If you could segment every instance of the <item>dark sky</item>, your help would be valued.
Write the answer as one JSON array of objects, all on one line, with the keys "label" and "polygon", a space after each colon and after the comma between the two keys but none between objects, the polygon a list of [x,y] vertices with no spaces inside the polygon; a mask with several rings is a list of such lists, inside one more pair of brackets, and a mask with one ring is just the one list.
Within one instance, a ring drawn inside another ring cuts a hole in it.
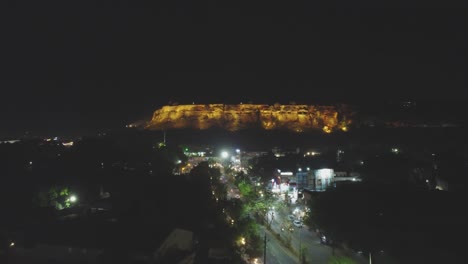
[{"label": "dark sky", "polygon": [[184,0],[162,1],[109,1],[8,1],[0,4],[0,137],[24,132],[54,134],[79,133],[124,125],[129,122],[150,116],[154,109],[169,102],[190,103],[236,103],[240,102],[269,103],[280,102],[317,103],[397,100],[401,99],[457,101],[466,99],[468,60],[468,6],[444,1],[439,3],[403,1],[265,1],[258,5],[250,1],[190,1]]}]

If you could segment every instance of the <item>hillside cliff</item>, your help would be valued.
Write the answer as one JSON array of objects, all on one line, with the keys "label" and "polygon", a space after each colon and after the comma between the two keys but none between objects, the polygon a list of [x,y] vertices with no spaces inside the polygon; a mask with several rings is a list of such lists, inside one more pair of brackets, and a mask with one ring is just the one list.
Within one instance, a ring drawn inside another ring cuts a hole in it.
[{"label": "hillside cliff", "polygon": [[231,131],[235,131],[248,128],[262,128],[267,130],[276,129],[285,129],[300,132],[311,130],[322,130],[327,133],[337,130],[341,130],[346,131],[351,123],[351,119],[352,115],[347,106],[343,105],[335,106],[295,105],[269,105],[247,104],[232,105],[218,104],[207,104],[205,105],[187,105],[165,106],[155,111],[151,120],[146,126],[146,128],[152,130],[175,129],[182,128],[205,129],[218,127]]}]

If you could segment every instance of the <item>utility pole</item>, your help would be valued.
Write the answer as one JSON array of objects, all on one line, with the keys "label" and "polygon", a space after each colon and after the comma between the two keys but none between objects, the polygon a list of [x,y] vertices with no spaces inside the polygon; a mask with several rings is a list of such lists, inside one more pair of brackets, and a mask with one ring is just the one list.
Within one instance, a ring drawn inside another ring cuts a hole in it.
[{"label": "utility pole", "polygon": [[266,251],[267,247],[266,249],[267,241],[266,233],[265,231],[264,238],[264,262],[262,263],[266,264]]},{"label": "utility pole", "polygon": [[372,264],[372,259],[371,252],[369,252],[369,264]]},{"label": "utility pole", "polygon": [[303,263],[302,248],[302,243],[301,230],[302,226],[298,229],[299,233],[299,263]]}]

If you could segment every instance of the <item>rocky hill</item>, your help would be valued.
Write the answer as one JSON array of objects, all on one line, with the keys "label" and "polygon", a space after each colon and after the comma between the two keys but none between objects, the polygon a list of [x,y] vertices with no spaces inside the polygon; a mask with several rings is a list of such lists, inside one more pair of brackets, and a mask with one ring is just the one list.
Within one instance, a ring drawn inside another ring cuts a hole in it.
[{"label": "rocky hill", "polygon": [[352,113],[347,105],[330,106],[308,105],[282,105],[278,104],[272,105],[248,104],[229,105],[223,104],[194,105],[182,105],[164,106],[154,112],[151,120],[146,125],[146,129],[154,130],[175,129],[187,128],[198,129],[221,128],[231,131],[236,131],[251,128],[262,128],[267,130],[278,129],[284,129],[299,132],[315,130],[322,130],[326,133],[330,133],[336,130],[340,130],[347,131],[349,126],[352,122]]}]

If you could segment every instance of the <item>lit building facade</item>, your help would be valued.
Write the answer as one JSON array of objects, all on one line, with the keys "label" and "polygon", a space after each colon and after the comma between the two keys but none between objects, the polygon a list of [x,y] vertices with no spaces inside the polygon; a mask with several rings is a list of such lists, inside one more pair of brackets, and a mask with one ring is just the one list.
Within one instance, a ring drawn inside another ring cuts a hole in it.
[{"label": "lit building facade", "polygon": [[323,168],[325,169],[321,169],[302,171],[298,171],[296,174],[297,186],[299,190],[306,189],[316,191],[323,191],[327,188],[332,185],[334,176],[334,169]]}]

